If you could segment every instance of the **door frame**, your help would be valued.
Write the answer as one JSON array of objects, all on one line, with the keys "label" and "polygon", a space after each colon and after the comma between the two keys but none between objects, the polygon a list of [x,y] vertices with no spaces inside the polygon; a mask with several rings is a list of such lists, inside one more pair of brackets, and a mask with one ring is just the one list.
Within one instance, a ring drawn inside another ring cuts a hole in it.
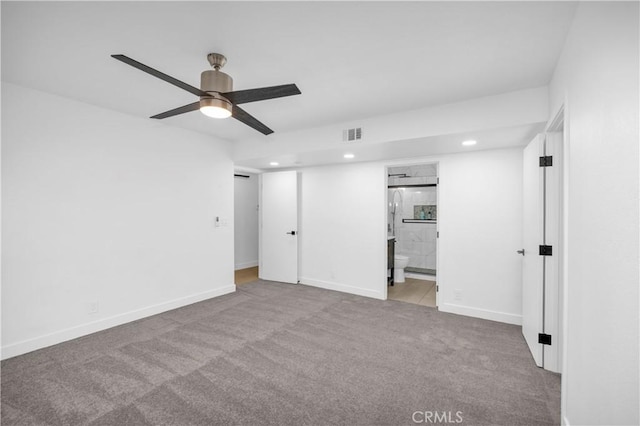
[{"label": "door frame", "polygon": [[560,413],[561,419],[565,424],[567,409],[568,373],[567,352],[568,330],[570,272],[569,267],[569,254],[570,250],[569,237],[569,214],[570,210],[569,205],[570,187],[569,183],[570,171],[570,157],[571,153],[570,146],[570,111],[571,105],[565,92],[562,102],[545,128],[551,131],[562,131],[562,145],[563,159],[562,164],[563,168],[562,175],[562,208],[561,217],[562,227],[560,235],[562,257],[560,260],[561,294],[559,318],[561,322],[559,327],[560,335],[558,340],[560,344],[561,387],[560,398],[561,396]]},{"label": "door frame", "polygon": [[554,251],[557,255],[553,263],[554,268],[546,271],[547,274],[552,274],[557,283],[557,291],[546,294],[545,304],[549,309],[545,316],[546,327],[551,330],[553,337],[553,346],[543,348],[544,356],[544,369],[559,373],[566,371],[565,359],[566,337],[567,295],[568,223],[568,139],[565,115],[565,105],[563,104],[545,126],[545,132],[547,136],[547,148],[551,150],[553,155],[560,154],[562,162],[554,161],[554,165],[560,169],[556,188],[551,188],[551,197],[556,205],[552,206],[557,210],[557,214],[550,230],[553,239]]}]

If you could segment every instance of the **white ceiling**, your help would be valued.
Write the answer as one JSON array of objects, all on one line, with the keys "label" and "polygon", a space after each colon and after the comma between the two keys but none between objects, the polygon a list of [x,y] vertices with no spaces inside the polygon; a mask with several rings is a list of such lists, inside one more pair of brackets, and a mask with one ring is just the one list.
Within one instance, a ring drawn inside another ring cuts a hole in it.
[{"label": "white ceiling", "polygon": [[[197,100],[195,96],[111,58],[111,54],[121,53],[197,87],[200,73],[209,67],[206,57],[208,52],[221,52],[229,58],[224,70],[233,77],[236,90],[296,82],[303,95],[247,104],[242,107],[278,133],[310,128],[544,85],[548,84],[572,20],[576,4],[567,2],[123,2],[2,2],[2,80],[145,118]],[[256,137],[255,131],[234,120],[213,120],[195,112],[163,120],[167,124],[191,129],[233,141]]]},{"label": "white ceiling", "polygon": [[[537,123],[521,125],[452,134],[441,135],[394,141],[369,145],[353,143],[339,148],[332,148],[319,151],[310,151],[241,160],[240,164],[242,169],[253,172],[274,169],[294,169],[303,167],[327,164],[376,161],[383,159],[388,160],[395,160],[467,152],[472,151],[508,148],[520,145],[525,141],[530,141],[532,137],[543,130],[544,125]],[[479,141],[479,145],[470,147],[463,146],[460,142],[471,139]],[[354,155],[354,159],[344,159],[344,153],[350,153]],[[277,162],[278,166],[268,166],[271,161]]]}]

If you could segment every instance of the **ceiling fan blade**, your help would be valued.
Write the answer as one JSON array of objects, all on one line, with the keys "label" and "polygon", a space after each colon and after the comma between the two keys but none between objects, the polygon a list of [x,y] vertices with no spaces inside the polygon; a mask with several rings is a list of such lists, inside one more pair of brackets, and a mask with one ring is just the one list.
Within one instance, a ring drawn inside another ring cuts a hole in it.
[{"label": "ceiling fan blade", "polygon": [[162,119],[181,114],[197,110],[200,108],[200,101],[193,103],[158,114],[157,114],[149,118]]},{"label": "ceiling fan blade", "polygon": [[199,89],[174,78],[128,57],[121,54],[111,55],[114,58],[147,73],[189,92],[197,96],[208,96],[207,94]]},{"label": "ceiling fan blade", "polygon": [[234,104],[239,104],[270,99],[295,95],[302,94],[295,84],[288,84],[286,85],[275,86],[253,89],[234,91],[221,94]]},{"label": "ceiling fan blade", "polygon": [[233,104],[232,116],[236,119],[245,124],[266,135],[273,133],[273,131],[265,125],[239,107]]}]

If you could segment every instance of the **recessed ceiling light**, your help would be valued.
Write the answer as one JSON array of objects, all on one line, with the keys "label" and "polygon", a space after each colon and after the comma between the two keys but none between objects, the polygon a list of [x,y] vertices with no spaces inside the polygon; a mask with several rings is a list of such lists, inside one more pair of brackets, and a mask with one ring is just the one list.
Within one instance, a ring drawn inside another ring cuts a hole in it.
[{"label": "recessed ceiling light", "polygon": [[273,166],[278,166],[279,164],[280,163],[273,161],[275,162],[270,162],[270,165]]},{"label": "recessed ceiling light", "polygon": [[465,140],[467,141],[463,141],[462,144],[464,146],[472,146],[476,144],[478,142],[475,140]]},{"label": "recessed ceiling light", "polygon": [[354,154],[350,153],[345,153],[343,157],[346,159],[353,159],[355,157]]}]

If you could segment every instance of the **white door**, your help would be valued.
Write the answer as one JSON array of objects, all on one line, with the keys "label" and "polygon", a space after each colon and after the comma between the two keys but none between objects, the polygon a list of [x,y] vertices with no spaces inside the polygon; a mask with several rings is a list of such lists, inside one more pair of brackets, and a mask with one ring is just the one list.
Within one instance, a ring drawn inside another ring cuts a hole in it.
[{"label": "white door", "polygon": [[260,255],[259,278],[266,280],[293,283],[298,283],[298,242],[297,229],[298,223],[297,174],[294,170],[282,172],[266,173],[261,175],[261,198]]},{"label": "white door", "polygon": [[552,255],[544,257],[544,333],[551,336],[551,345],[543,345],[543,367],[548,370],[561,373],[561,329],[560,325],[561,299],[561,267],[562,245],[560,236],[562,232],[562,205],[563,195],[562,191],[563,137],[563,132],[546,132],[545,137],[545,156],[552,156],[552,165],[544,168],[545,178],[545,209],[544,244],[552,247]]},{"label": "white door", "polygon": [[543,241],[544,199],[544,180],[543,169],[540,165],[539,158],[544,155],[544,135],[537,135],[524,150],[523,160],[523,268],[522,331],[537,366],[543,366],[543,347],[538,341],[538,335],[543,329],[543,276],[543,257],[539,253],[539,247]]}]

